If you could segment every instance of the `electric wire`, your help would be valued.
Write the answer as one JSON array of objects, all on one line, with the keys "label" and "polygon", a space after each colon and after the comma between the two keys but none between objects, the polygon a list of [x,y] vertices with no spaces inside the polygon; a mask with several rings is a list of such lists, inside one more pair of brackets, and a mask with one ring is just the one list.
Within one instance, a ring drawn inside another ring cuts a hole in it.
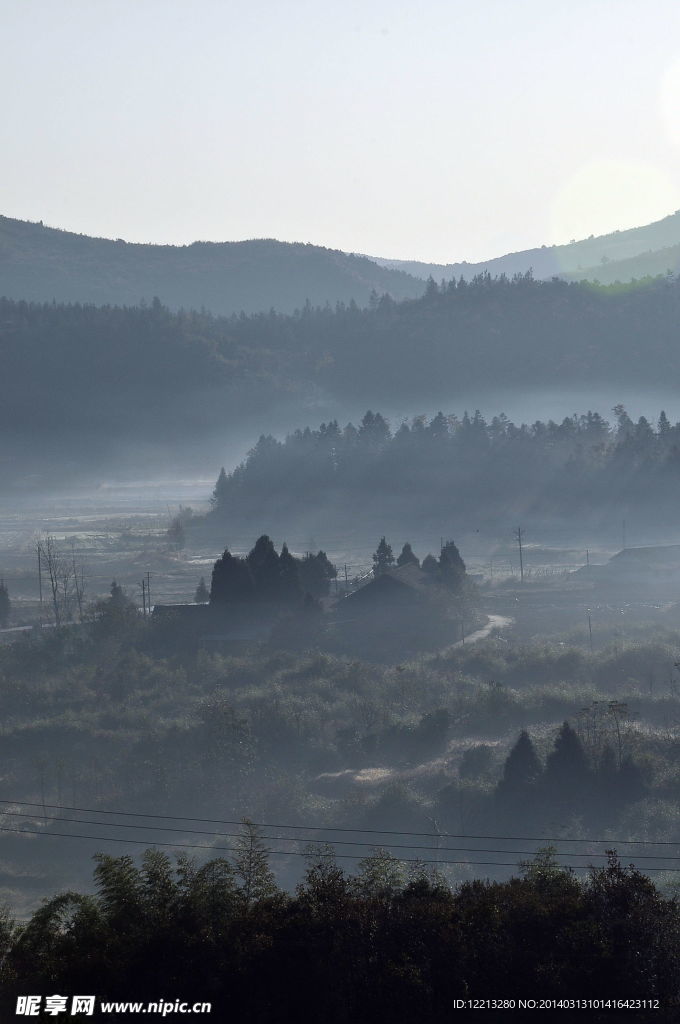
[{"label": "electric wire", "polygon": [[[118,822],[68,817],[11,811],[0,811],[0,815],[28,818],[34,821],[37,817],[50,822],[64,822],[93,825],[109,828],[122,829],[133,829],[156,832],[169,832],[183,834],[213,836],[217,838],[238,838],[241,833],[152,825],[129,824]],[[442,853],[451,852],[471,852],[469,853],[535,855],[536,850],[494,849],[486,847],[462,847],[415,845],[396,843],[382,843],[379,848],[387,850],[391,849]],[[347,839],[347,840],[329,840],[327,845],[377,848],[375,843]],[[558,851],[557,855],[563,857],[604,857],[604,853],[595,851],[581,852]],[[636,860],[680,860],[680,856],[665,854],[647,855],[636,855]],[[312,842],[316,841],[278,835],[266,837],[267,841],[286,842]],[[448,833],[440,833],[440,839],[449,839]]]},{"label": "electric wire", "polygon": [[[16,829],[0,826],[0,831],[9,833],[34,835],[44,838],[60,838],[142,845],[148,845],[146,840],[140,840],[84,835],[76,833],[43,832],[25,829]],[[471,866],[511,867],[517,868],[517,861],[509,862],[469,860],[406,858],[397,858],[400,862],[417,864],[436,867],[444,865]],[[160,842],[151,844],[155,847],[204,850],[210,853],[217,851],[238,852],[238,848],[223,846],[209,846],[198,844]],[[291,851],[269,850],[268,853],[274,856],[297,856],[309,859],[310,853],[303,851]],[[680,872],[680,867],[647,867],[645,871]],[[335,859],[343,859],[358,860],[357,854],[334,854]],[[570,870],[590,870],[591,865],[569,865]],[[502,851],[507,854],[513,851]]]},{"label": "electric wire", "polygon": [[[457,834],[453,833],[366,829],[359,826],[351,827],[252,822],[256,828],[316,832],[334,832],[367,835],[382,835],[440,839],[483,840],[513,842],[564,843],[607,844],[611,847],[620,845],[680,847],[680,842],[669,840],[628,840],[620,838],[599,839],[587,837],[534,836],[499,834]],[[0,804],[55,810],[124,817],[154,819],[165,821],[188,822],[206,824],[242,826],[244,820],[218,819],[104,809],[0,798]],[[182,828],[177,831],[200,834],[200,830]],[[97,820],[95,824],[106,825],[124,824]],[[16,816],[30,816],[16,811]],[[137,826],[151,829],[157,826]],[[9,810],[0,813],[13,814]],[[37,817],[53,817],[44,814]],[[368,845],[353,842],[352,845]],[[403,848],[402,844],[391,844]],[[215,834],[212,829],[209,834]]]}]

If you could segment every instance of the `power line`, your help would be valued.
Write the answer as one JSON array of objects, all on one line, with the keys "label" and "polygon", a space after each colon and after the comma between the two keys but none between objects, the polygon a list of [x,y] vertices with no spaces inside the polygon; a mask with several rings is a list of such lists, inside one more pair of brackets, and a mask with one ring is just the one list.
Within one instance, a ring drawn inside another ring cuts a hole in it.
[{"label": "power line", "polygon": [[[537,842],[544,843],[559,842],[603,844],[615,845],[666,846],[680,847],[680,841],[662,840],[627,840],[619,838],[598,839],[590,837],[575,837],[525,836],[494,834],[479,835],[446,833],[448,838],[460,839]],[[114,815],[139,818],[155,818],[161,820],[195,822],[205,824],[232,825],[241,826],[244,820],[213,819],[185,816],[112,810],[33,802],[23,800],[0,798],[0,803],[4,804],[73,811],[103,815]],[[255,827],[262,828],[304,831],[318,831],[352,833],[371,835],[390,835],[429,838],[441,838],[442,833],[367,829],[359,826],[351,827],[338,827],[330,825],[306,825],[252,822]]]},{"label": "power line", "polygon": [[[74,833],[42,832],[33,830],[10,828],[0,825],[0,831],[18,834],[27,834],[50,838],[60,838],[86,840],[99,842],[120,843],[138,845],[147,845],[145,840],[139,840],[85,835]],[[453,860],[443,859],[431,860],[419,858],[397,858],[403,863],[412,863],[436,867],[443,865],[509,867],[517,867],[517,861],[509,862],[467,860]],[[150,845],[172,848],[205,850],[209,852],[217,851],[236,852],[234,847],[220,846],[209,846],[198,844],[157,842]],[[275,856],[296,856],[309,858],[310,854],[303,851],[292,851],[270,850],[269,853]],[[646,871],[680,871],[680,867],[648,867]],[[358,859],[356,854],[333,854],[338,859]],[[570,870],[590,870],[591,865],[570,865]],[[508,853],[513,851],[502,851]]]},{"label": "power line", "polygon": [[[160,831],[194,835],[208,835],[223,838],[238,838],[240,833],[148,825],[129,824],[88,819],[62,817],[54,815],[29,814],[10,811],[1,812],[13,817],[17,816],[33,819],[39,818],[52,822],[70,822],[80,824],[91,824],[107,828],[128,829],[135,829],[155,832]],[[516,850],[467,847],[459,847],[416,845],[389,843],[380,845],[380,849],[421,850],[427,852],[468,852],[472,853],[525,855],[530,856],[535,855],[536,850]],[[351,840],[331,840],[327,845],[377,848],[375,843]],[[604,857],[605,853],[558,851],[558,856],[567,857]],[[639,855],[637,860],[680,860],[680,856],[662,855]],[[306,840],[279,835],[266,837],[268,841],[301,842]],[[440,833],[442,839],[448,838],[448,833]],[[309,838],[306,842],[315,842]]]}]

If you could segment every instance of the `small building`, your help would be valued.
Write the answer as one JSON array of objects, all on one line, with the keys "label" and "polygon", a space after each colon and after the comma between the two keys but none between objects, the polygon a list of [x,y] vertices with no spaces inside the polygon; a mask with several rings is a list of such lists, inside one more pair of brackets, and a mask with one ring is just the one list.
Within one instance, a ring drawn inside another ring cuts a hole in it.
[{"label": "small building", "polygon": [[168,640],[181,646],[189,645],[215,651],[230,651],[244,648],[268,639],[271,629],[271,620],[267,618],[255,618],[251,612],[247,613],[221,605],[192,603],[188,604],[154,605],[151,620],[167,633]]},{"label": "small building", "polygon": [[429,573],[413,564],[388,568],[343,598],[338,607],[338,612],[344,615],[347,609],[366,612],[401,608],[408,609],[424,603],[434,602],[438,605],[448,604],[451,599],[451,593],[440,581],[435,574]]}]

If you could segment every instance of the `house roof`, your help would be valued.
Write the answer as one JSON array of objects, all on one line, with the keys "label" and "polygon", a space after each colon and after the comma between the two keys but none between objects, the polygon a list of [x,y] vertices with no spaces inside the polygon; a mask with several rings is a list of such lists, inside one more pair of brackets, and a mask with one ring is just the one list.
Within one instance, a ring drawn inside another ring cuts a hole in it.
[{"label": "house roof", "polygon": [[625,548],[611,558],[609,564],[619,566],[627,565],[638,567],[648,566],[661,568],[680,567],[680,545],[656,545],[652,546],[634,547]]},{"label": "house roof", "polygon": [[413,563],[401,566],[391,567],[371,579],[344,599],[352,604],[385,600],[394,601],[411,601],[415,599],[444,599],[450,597],[450,593],[433,574],[425,572]]}]

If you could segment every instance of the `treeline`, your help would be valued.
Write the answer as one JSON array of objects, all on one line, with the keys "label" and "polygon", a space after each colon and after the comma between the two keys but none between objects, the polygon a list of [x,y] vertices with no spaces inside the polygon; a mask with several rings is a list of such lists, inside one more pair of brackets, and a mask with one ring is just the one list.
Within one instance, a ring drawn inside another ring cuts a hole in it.
[{"label": "treeline", "polygon": [[[556,815],[562,820],[581,819],[599,830],[617,819],[623,808],[642,799],[647,790],[641,769],[632,758],[603,740],[588,754],[578,734],[569,723],[565,722],[556,737],[553,747],[543,765],[527,732],[523,730],[504,763],[502,776],[495,790],[496,809],[502,822],[515,825],[520,821],[527,826],[538,826],[554,820]],[[596,702],[590,710],[594,722],[598,711],[612,718],[615,724],[614,739],[628,716],[627,705],[612,700],[600,709]]]},{"label": "treeline", "polygon": [[144,308],[42,304],[0,300],[0,354],[4,370],[0,384],[0,424],[14,442],[24,436],[26,453],[35,455],[31,433],[38,425],[49,426],[50,444],[57,447],[67,435],[74,443],[68,454],[76,463],[84,440],[76,444],[77,436],[127,437],[143,428],[147,442],[190,437],[209,428],[220,428],[303,397],[336,403],[350,395],[374,402],[433,404],[502,385],[508,391],[568,384],[673,388],[680,380],[676,327],[680,310],[680,285],[675,278],[659,278],[634,288],[599,288],[560,281],[537,282],[528,274],[510,279],[485,275],[440,286],[430,280],[424,297],[399,301],[374,292],[365,310],[352,301],[320,306],[302,305],[292,316],[274,312],[219,318],[204,312],[169,312],[157,299]]},{"label": "treeline", "polygon": [[170,308],[207,309],[216,315],[274,309],[291,312],[309,299],[314,305],[341,299],[365,304],[373,288],[398,298],[422,295],[424,282],[398,270],[381,266],[368,258],[309,244],[280,242],[273,239],[256,239],[238,242],[198,242],[181,246],[127,243],[121,239],[96,238],[0,216],[0,249],[2,253],[2,294],[12,298],[123,305],[135,305],[156,295]]},{"label": "treeline", "polygon": [[556,381],[592,387],[597,384],[669,387],[680,380],[680,365],[675,338],[680,301],[679,279],[667,276],[632,285],[601,287],[558,280],[536,281],[529,272],[511,277],[482,274],[469,281],[462,279],[438,284],[430,278],[424,297],[396,302],[388,295],[374,294],[367,309],[358,309],[354,303],[314,308],[308,304],[292,318],[272,313],[241,318],[232,325],[233,337],[243,345],[279,352],[306,367],[306,374],[331,393],[342,397],[348,391],[369,401],[435,401],[497,388],[525,392],[528,387],[554,388]]},{"label": "treeline", "polygon": [[228,605],[236,607],[265,604],[294,606],[304,601],[309,605],[317,599],[328,595],[331,580],[336,578],[337,572],[323,550],[314,554],[309,552],[302,558],[294,558],[284,541],[279,555],[270,537],[262,535],[245,558],[232,555],[228,547],[214,565],[211,578],[210,601],[212,605]]},{"label": "treeline", "polygon": [[[266,848],[253,827],[246,824],[232,857],[199,865],[182,855],[175,866],[166,854],[148,849],[138,868],[131,857],[97,856],[95,895],[67,892],[50,899],[21,927],[5,916],[0,923],[0,996],[6,1020],[15,1013],[17,997],[32,993],[62,993],[69,1006],[72,993],[93,993],[100,1000],[211,1002],[216,1019],[236,1018],[243,1022],[326,1021],[330,1024],[425,1024],[452,1018],[477,1019],[467,1000],[504,999],[503,1021],[525,1021],[527,1012],[517,1000],[562,1000],[558,1019],[599,1021],[644,1020],[676,1021],[680,991],[680,913],[676,900],[664,898],[648,878],[610,855],[608,866],[592,870],[583,882],[557,865],[549,850],[542,852],[506,883],[474,881],[453,890],[427,865],[405,866],[382,850],[365,859],[354,876],[339,867],[330,849],[310,850],[306,875],[293,895],[278,889],[268,865]],[[569,1000],[598,1000],[578,1010]],[[143,1011],[126,1019],[145,1020]]]},{"label": "treeline", "polygon": [[380,413],[367,412],[358,427],[329,422],[316,429],[297,430],[282,441],[263,435],[240,466],[229,475],[221,473],[213,495],[213,515],[222,520],[245,520],[264,506],[274,506],[303,518],[327,506],[331,518],[335,507],[354,507],[356,518],[376,510],[407,523],[441,522],[441,508],[447,508],[448,520],[458,531],[497,521],[499,514],[524,514],[536,520],[578,515],[605,519],[613,507],[644,507],[646,514],[674,521],[676,503],[680,495],[680,423],[672,424],[663,411],[655,425],[642,416],[634,423],[622,406],[616,406],[613,426],[596,411],[555,421],[516,425],[502,414],[488,421],[478,412],[461,416],[438,414],[432,418],[418,417],[393,429]]}]

